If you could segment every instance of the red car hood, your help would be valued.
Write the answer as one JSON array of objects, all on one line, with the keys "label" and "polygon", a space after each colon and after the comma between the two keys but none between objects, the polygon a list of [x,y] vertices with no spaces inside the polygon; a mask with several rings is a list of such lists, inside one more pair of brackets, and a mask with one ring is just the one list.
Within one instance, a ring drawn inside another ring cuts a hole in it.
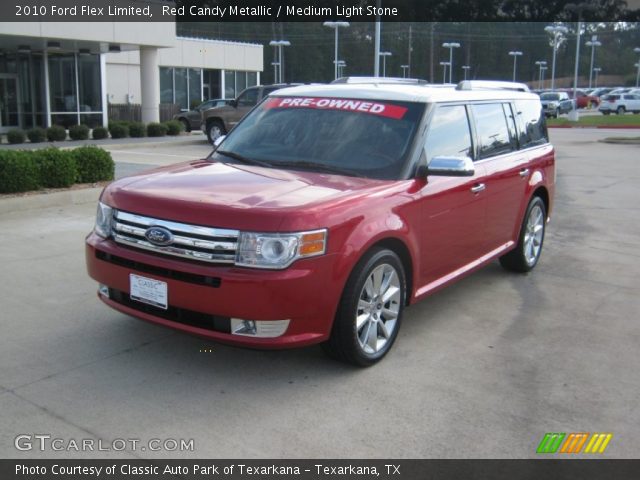
[{"label": "red car hood", "polygon": [[322,214],[359,197],[366,197],[398,183],[321,173],[275,169],[242,165],[235,165],[199,160],[156,169],[116,181],[108,186],[102,196],[102,201],[118,209],[148,216],[187,223],[238,229],[275,231],[279,229],[286,230],[294,226],[298,217],[305,216],[307,225],[310,214],[314,216],[318,227],[327,224]]}]

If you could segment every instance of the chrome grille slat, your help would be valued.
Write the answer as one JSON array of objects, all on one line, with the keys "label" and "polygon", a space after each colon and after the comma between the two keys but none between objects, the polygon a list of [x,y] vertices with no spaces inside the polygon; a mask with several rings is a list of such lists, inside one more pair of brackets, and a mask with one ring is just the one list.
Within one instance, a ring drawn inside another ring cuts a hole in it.
[{"label": "chrome grille slat", "polygon": [[[113,239],[118,243],[132,247],[167,255],[212,263],[234,264],[235,260],[239,230],[222,229],[186,224],[143,216],[120,211],[115,211],[113,221]],[[173,244],[166,246],[159,246],[148,241],[145,236],[146,229],[153,226],[160,226],[170,230],[173,235]]]}]

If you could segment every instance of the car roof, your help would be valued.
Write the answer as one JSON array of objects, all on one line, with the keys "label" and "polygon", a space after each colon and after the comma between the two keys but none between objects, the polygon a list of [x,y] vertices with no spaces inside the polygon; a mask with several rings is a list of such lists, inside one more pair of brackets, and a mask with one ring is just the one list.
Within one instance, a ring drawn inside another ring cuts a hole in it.
[{"label": "car roof", "polygon": [[495,88],[463,89],[457,89],[455,85],[390,84],[386,83],[374,84],[344,84],[318,85],[306,85],[281,89],[269,95],[272,96],[279,96],[324,97],[375,100],[389,100],[426,103],[483,100],[536,99],[540,98],[534,93]]}]

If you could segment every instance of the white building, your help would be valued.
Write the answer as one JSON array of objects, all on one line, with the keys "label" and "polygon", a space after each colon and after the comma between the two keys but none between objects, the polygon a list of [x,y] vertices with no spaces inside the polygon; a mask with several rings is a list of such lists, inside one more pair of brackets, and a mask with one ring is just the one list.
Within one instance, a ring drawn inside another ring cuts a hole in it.
[{"label": "white building", "polygon": [[215,98],[232,98],[245,87],[259,84],[263,63],[263,45],[175,37],[175,22],[20,22],[0,22],[0,132],[18,127],[27,129],[36,126],[85,124],[91,127],[107,124],[108,103],[133,103],[142,105],[142,121],[159,121],[160,103],[177,104],[185,110],[204,99]]}]

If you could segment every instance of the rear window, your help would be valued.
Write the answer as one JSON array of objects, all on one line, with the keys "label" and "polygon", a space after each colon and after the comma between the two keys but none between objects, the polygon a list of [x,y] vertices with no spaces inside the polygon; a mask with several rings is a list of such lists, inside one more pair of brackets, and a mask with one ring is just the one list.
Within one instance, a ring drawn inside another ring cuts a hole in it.
[{"label": "rear window", "polygon": [[[269,97],[247,116],[229,135],[221,147],[222,151],[230,151],[237,155],[278,168],[313,170],[329,173],[332,168],[338,173],[381,179],[396,179],[400,176],[425,106],[421,103],[337,98],[287,97]],[[222,155],[216,155],[216,159],[227,161]]]},{"label": "rear window", "polygon": [[548,139],[545,117],[539,102],[535,100],[517,100],[514,102],[519,130],[519,140],[520,148],[526,148],[547,143]]}]

